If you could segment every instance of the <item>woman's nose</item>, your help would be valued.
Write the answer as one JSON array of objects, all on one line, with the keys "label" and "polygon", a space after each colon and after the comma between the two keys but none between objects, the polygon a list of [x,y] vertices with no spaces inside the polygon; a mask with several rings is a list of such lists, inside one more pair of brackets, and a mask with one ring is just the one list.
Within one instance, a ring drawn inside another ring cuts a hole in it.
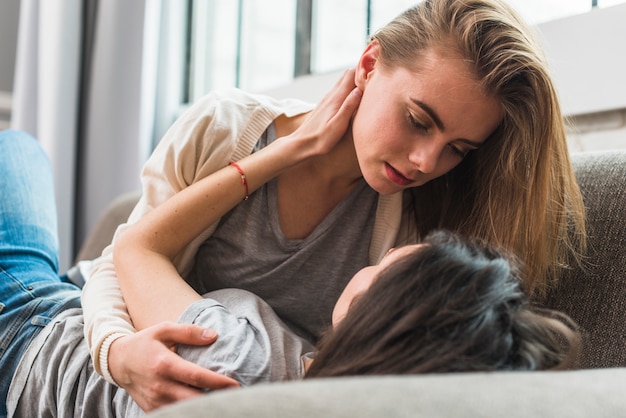
[{"label": "woman's nose", "polygon": [[427,174],[433,173],[437,166],[442,150],[432,141],[423,140],[418,142],[414,147],[409,156],[410,162],[414,164],[420,172]]}]

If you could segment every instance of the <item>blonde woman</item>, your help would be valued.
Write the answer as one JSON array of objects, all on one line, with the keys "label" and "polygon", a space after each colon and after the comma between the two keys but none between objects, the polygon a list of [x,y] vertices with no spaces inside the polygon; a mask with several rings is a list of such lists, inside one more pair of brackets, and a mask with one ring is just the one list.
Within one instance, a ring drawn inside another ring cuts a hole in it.
[{"label": "blonde woman", "polygon": [[[556,94],[541,51],[530,30],[502,0],[428,0],[410,9],[375,34],[356,63],[316,107],[294,100],[279,101],[239,91],[215,92],[194,104],[169,130],[143,169],[143,198],[96,263],[83,293],[86,333],[95,367],[108,381],[123,386],[145,410],[202,393],[199,388],[210,388],[217,376],[174,355],[173,348],[180,343],[207,344],[201,335],[186,334],[162,323],[176,320],[188,303],[207,291],[233,287],[248,290],[263,298],[293,330],[314,343],[330,322],[332,306],[349,278],[363,266],[377,264],[390,247],[416,242],[434,228],[445,228],[513,250],[524,261],[525,290],[530,294],[543,291],[558,275],[560,267],[579,258],[585,242],[584,207],[569,161],[562,118]],[[135,233],[124,234],[144,217],[160,241]],[[180,197],[177,192],[193,187],[193,192]]]}]

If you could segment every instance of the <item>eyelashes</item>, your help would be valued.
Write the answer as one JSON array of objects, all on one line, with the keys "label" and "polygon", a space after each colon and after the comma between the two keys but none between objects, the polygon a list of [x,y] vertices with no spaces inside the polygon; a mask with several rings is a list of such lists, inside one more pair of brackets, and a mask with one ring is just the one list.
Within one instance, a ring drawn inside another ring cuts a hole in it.
[{"label": "eyelashes", "polygon": [[458,148],[452,144],[448,144],[448,146],[452,151],[455,155],[462,159],[466,157],[469,152],[470,151],[464,151]]},{"label": "eyelashes", "polygon": [[429,129],[429,127],[424,124],[420,123],[410,112],[408,115],[409,121],[412,126],[417,129],[423,133],[428,133]]},{"label": "eyelashes", "polygon": [[[418,121],[418,120],[413,114],[409,112],[408,115],[408,119],[411,126],[416,129],[420,132],[424,134],[429,133],[430,128],[429,126]],[[466,157],[469,152],[461,149],[451,143],[446,146],[453,152],[455,157],[462,159]]]}]

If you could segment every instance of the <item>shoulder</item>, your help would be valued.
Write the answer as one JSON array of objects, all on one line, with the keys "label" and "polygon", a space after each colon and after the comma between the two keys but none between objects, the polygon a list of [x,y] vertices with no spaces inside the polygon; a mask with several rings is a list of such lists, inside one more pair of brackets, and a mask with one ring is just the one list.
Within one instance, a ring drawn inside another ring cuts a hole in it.
[{"label": "shoulder", "polygon": [[207,293],[202,297],[215,301],[226,309],[235,316],[242,317],[259,317],[257,318],[269,317],[278,319],[270,305],[264,300],[255,294],[246,290],[234,288],[226,288]]},{"label": "shoulder", "polygon": [[221,328],[225,331],[232,330],[237,323],[243,320],[246,328],[263,330],[273,322],[280,321],[270,306],[262,299],[249,291],[233,288],[229,288],[210,292],[203,295],[204,299],[196,302],[188,307],[180,318],[180,322],[191,323],[212,328],[219,332]]},{"label": "shoulder", "polygon": [[186,349],[180,353],[187,359],[221,373],[225,373],[235,378],[245,386],[263,381],[271,381],[300,378],[301,374],[301,358],[303,354],[313,351],[314,347],[291,331],[280,319],[266,302],[251,292],[239,289],[224,289],[204,294],[205,299],[191,306],[181,320],[212,329],[218,332],[218,340],[207,349],[208,358],[193,348]]},{"label": "shoulder", "polygon": [[221,167],[232,159],[237,160],[243,158],[251,153],[258,139],[271,123],[281,115],[293,116],[310,111],[315,106],[302,101],[291,99],[278,100],[268,96],[251,93],[238,89],[215,90],[197,100],[186,109],[166,133],[154,151],[151,160],[156,161],[155,167],[158,171],[162,170],[162,165],[166,162],[182,175],[177,177],[186,179],[186,184],[190,184],[198,178],[202,178],[216,169]]},{"label": "shoulder", "polygon": [[249,92],[235,88],[216,90],[210,92],[193,103],[185,113],[192,117],[214,113],[235,119],[256,118],[266,117],[272,120],[281,115],[292,116],[310,111],[315,105],[296,99],[276,99],[270,96]]}]

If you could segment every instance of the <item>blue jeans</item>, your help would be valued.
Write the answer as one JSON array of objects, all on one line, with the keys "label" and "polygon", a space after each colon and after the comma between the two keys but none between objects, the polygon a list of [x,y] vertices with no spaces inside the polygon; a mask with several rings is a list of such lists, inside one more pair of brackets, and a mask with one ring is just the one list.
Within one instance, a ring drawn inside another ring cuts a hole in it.
[{"label": "blue jeans", "polygon": [[33,339],[53,317],[65,309],[80,306],[80,289],[75,285],[62,281],[58,274],[58,248],[57,225],[52,174],[48,160],[36,139],[22,132],[7,130],[0,132],[0,397],[0,417],[6,417],[6,397],[11,380],[22,356]]}]

